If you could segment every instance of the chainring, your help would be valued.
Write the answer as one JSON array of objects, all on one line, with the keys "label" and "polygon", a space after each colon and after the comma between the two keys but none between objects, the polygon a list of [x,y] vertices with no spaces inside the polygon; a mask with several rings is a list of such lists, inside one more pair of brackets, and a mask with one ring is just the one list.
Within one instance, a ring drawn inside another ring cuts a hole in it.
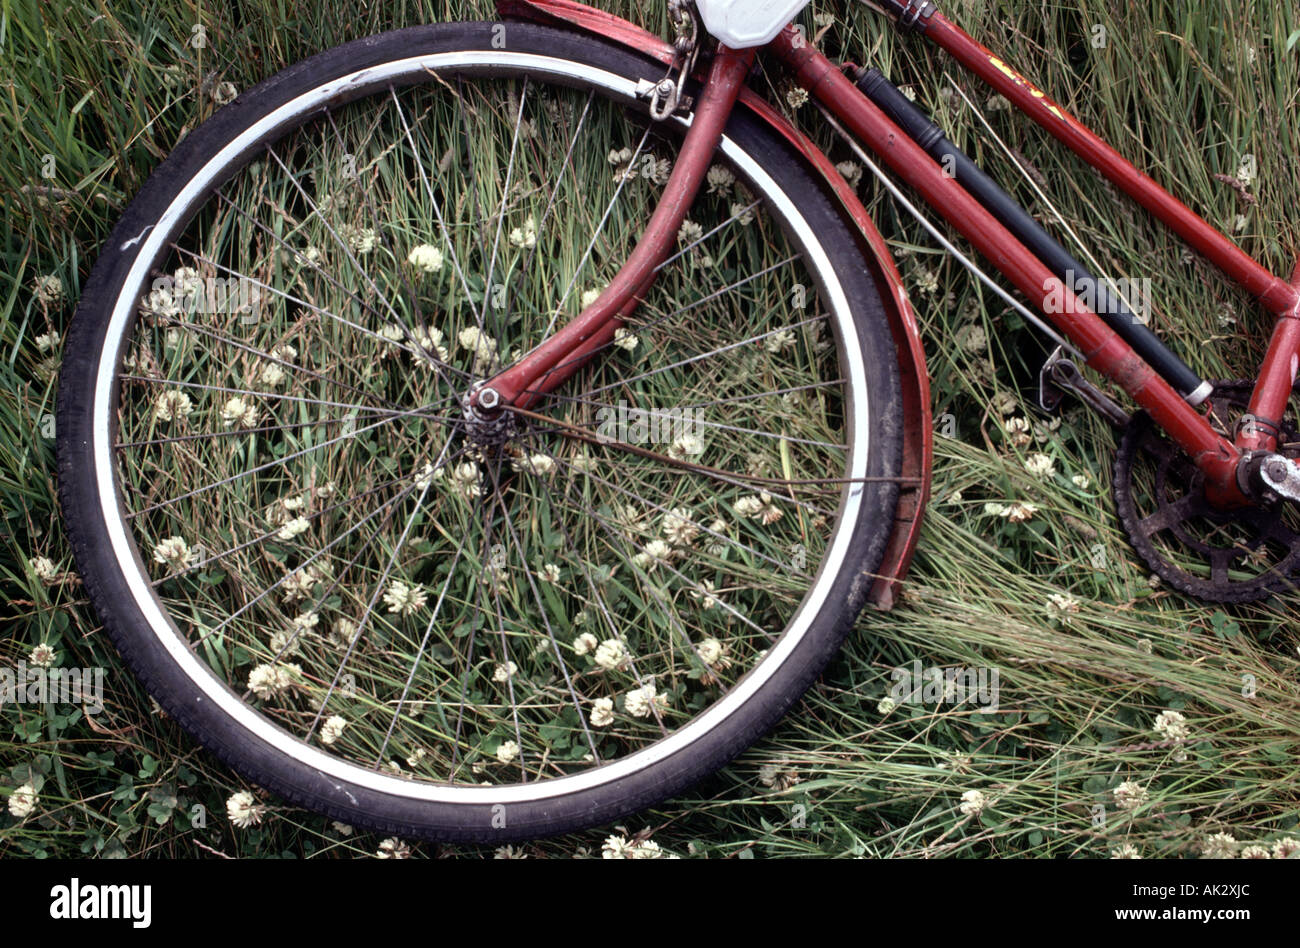
[{"label": "chainring", "polygon": [[[1119,518],[1135,550],[1151,570],[1173,589],[1207,602],[1242,604],[1300,588],[1300,507],[1289,503],[1227,511],[1214,509],[1204,497],[1204,476],[1186,455],[1155,424],[1145,412],[1137,412],[1122,434],[1114,466],[1113,492]],[[1209,400],[1211,424],[1231,441],[1236,422],[1248,409],[1254,383],[1243,381],[1217,382]],[[1293,413],[1283,420],[1279,452],[1292,460],[1300,456],[1300,433]]]}]

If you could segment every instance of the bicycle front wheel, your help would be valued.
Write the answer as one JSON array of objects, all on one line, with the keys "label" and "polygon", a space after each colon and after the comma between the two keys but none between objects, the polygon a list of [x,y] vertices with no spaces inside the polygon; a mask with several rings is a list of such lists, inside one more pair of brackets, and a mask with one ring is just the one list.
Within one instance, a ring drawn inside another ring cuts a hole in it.
[{"label": "bicycle front wheel", "polygon": [[169,713],[242,775],[286,799],[350,823],[400,835],[495,842],[603,823],[679,791],[757,739],[815,679],[862,607],[891,526],[900,453],[898,373],[881,302],[850,229],[794,153],[749,115],[735,115],[675,254],[636,314],[610,345],[524,419],[485,429],[461,413],[469,387],[533,347],[613,277],[651,216],[687,120],[652,126],[634,92],[639,80],[662,78],[663,66],[582,36],[517,23],[422,26],[360,41],[313,57],[252,89],[183,140],[126,211],[89,280],[65,349],[58,420],[61,503],[87,593],[128,664]]}]

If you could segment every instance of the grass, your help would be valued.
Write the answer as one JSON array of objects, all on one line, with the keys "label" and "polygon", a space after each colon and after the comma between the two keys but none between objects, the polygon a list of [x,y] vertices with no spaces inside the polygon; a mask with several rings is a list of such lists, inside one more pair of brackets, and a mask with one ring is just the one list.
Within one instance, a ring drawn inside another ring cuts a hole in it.
[{"label": "grass", "polygon": [[[925,328],[940,436],[933,505],[905,602],[891,614],[867,613],[821,682],[769,737],[687,794],[625,822],[680,855],[1105,856],[1126,844],[1145,857],[1198,855],[1214,833],[1266,847],[1297,833],[1297,599],[1224,610],[1154,589],[1123,538],[1108,500],[1113,439],[1103,423],[1070,406],[1058,424],[1015,409],[1036,423],[1026,444],[1006,427],[1001,399],[1027,385],[1038,367],[1021,320],[943,255],[867,180],[861,191],[891,242]],[[221,82],[243,89],[291,62],[348,39],[412,23],[490,15],[481,3],[315,4],[250,0],[235,4],[0,4],[1,115],[6,284],[0,285],[0,425],[0,534],[0,668],[16,665],[40,642],[55,645],[65,666],[106,668],[105,712],[89,720],[69,706],[0,707],[0,787],[41,779],[42,810],[25,822],[0,813],[0,854],[309,856],[375,853],[379,839],[339,833],[325,820],[266,799],[272,817],[251,831],[227,823],[224,800],[245,786],[155,708],[100,633],[72,575],[43,583],[29,565],[39,555],[72,569],[55,504],[51,416],[57,352],[43,350],[37,337],[63,330],[86,274],[116,217],[163,155],[213,111]],[[1278,3],[1243,3],[1226,16],[1218,5],[1161,0],[1117,13],[1100,0],[1070,5],[972,0],[952,3],[949,14],[1277,273],[1288,273],[1300,244],[1293,212],[1300,194],[1297,33],[1300,23]],[[1152,325],[1207,378],[1243,377],[1258,360],[1269,323],[1244,297],[1036,129],[1011,114],[944,58],[894,34],[862,3],[815,4],[812,13],[834,15],[821,41],[830,54],[881,65],[1043,220],[1059,214],[1109,276],[1152,280]],[[893,670],[912,665],[998,669],[999,709],[885,703]],[[608,829],[512,848],[510,855],[597,853]],[[1190,737],[1174,743],[1152,729],[1163,710],[1185,714]],[[663,33],[664,13],[621,2],[603,5]],[[1245,196],[1216,175],[1234,176],[1248,154],[1259,169]],[[1136,809],[1118,809],[1113,790],[1131,780],[1148,794]],[[1023,524],[986,512],[986,503],[1037,505]],[[46,274],[63,280],[65,299],[44,302],[33,289]],[[978,817],[960,812],[961,794],[977,789],[990,801]],[[1036,478],[1023,463],[1034,452],[1050,455],[1057,473]],[[419,845],[416,853],[492,854],[489,850]],[[844,146],[823,138],[836,161],[850,157]],[[1077,603],[1077,612],[1052,607],[1052,595]],[[998,143],[1012,150],[1025,171],[1017,173]],[[796,114],[816,129],[811,105]]]}]

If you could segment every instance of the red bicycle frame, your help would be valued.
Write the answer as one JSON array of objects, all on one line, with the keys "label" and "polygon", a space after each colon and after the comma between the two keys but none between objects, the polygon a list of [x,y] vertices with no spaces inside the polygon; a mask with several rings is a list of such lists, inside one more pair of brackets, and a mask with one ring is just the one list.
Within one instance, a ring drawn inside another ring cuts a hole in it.
[{"label": "red bicycle frame", "polygon": [[[1064,305],[1043,313],[1080,349],[1089,365],[1126,391],[1205,473],[1208,496],[1223,507],[1252,504],[1243,473],[1250,454],[1276,450],[1276,434],[1300,370],[1300,262],[1289,283],[1272,274],[1006,64],[923,1],[892,0],[884,5],[905,25],[936,43],[1178,234],[1278,318],[1249,408],[1255,422],[1228,441],[1103,320],[1080,302],[1049,268],[864,94],[839,66],[827,59],[791,24],[768,47],[806,90],[934,208],[1030,300],[1042,300],[1049,287],[1064,292]],[[519,362],[484,384],[491,398],[477,404],[488,411],[502,404],[526,407],[555,388],[607,344],[649,286],[706,175],[726,123],[737,102],[761,111],[743,85],[755,52],[718,47],[697,101],[694,117],[661,204],[623,271],[591,306]],[[674,48],[630,23],[570,0],[500,0],[502,12],[567,23],[673,63]],[[895,319],[895,338],[911,347],[899,358],[918,378],[907,395],[929,397],[915,327],[904,296]],[[881,261],[883,247],[870,238],[876,232],[856,199],[836,189],[865,234],[890,286],[900,293],[892,263]],[[924,488],[917,496],[892,576],[905,570],[925,500]],[[808,155],[811,144],[770,114],[765,116]],[[922,447],[904,451],[929,474],[928,430]]]}]

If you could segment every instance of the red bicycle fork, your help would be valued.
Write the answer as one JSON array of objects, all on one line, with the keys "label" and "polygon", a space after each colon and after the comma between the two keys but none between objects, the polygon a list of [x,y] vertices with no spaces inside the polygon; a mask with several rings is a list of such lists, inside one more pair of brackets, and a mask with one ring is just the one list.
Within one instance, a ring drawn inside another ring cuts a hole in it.
[{"label": "red bicycle fork", "polygon": [[641,240],[607,289],[585,310],[514,365],[482,384],[471,398],[472,406],[490,411],[500,406],[529,407],[540,397],[554,390],[600,351],[606,348],[654,281],[657,271],[673,250],[680,229],[704,181],[725,128],[754,60],[755,50],[731,50],[720,45],[713,60],[690,127],[661,200]]}]

